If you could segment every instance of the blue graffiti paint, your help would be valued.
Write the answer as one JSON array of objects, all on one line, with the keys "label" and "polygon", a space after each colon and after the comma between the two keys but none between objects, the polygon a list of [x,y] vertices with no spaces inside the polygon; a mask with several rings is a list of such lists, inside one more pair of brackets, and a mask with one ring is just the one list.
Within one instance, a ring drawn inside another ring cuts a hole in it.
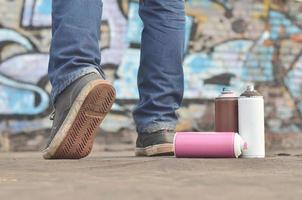
[{"label": "blue graffiti paint", "polygon": [[40,118],[42,119],[30,120],[21,120],[21,119],[14,121],[10,121],[9,123],[5,123],[5,121],[0,122],[0,130],[3,131],[3,130],[6,131],[8,130],[10,134],[15,135],[24,132],[28,133],[41,130],[45,130],[51,128],[51,121],[47,118]]},{"label": "blue graffiti paint", "polygon": [[296,63],[294,66],[294,67],[284,78],[285,83],[287,86],[292,96],[297,100],[301,100],[302,96],[301,93],[302,95],[302,56]]},{"label": "blue graffiti paint", "polygon": [[38,53],[27,53],[29,54],[24,54],[15,56],[6,60],[0,64],[0,74],[4,75],[4,76],[12,78],[12,79],[27,83],[36,84],[44,77],[47,75],[48,67],[48,62],[49,58],[48,54]]},{"label": "blue graffiti paint", "polygon": [[50,27],[51,25],[51,0],[24,0],[24,5],[21,22],[22,26],[27,27]]},{"label": "blue graffiti paint", "polygon": [[[253,44],[253,41],[245,40],[237,40],[235,41],[229,41],[216,46],[215,47],[212,53],[204,52],[191,54],[185,57],[184,65],[185,79],[185,86],[186,90],[185,95],[186,98],[212,98],[217,96],[220,92],[223,87],[228,86],[236,91],[241,92],[243,85],[243,80],[242,74],[244,74],[244,64],[245,60],[250,48]],[[231,74],[235,76],[231,79],[229,84],[207,84],[203,81],[209,79],[222,74]]]},{"label": "blue graffiti paint", "polygon": [[[302,114],[302,103],[301,101],[298,105],[300,111]],[[300,130],[299,129],[299,131],[300,131]]]},{"label": "blue graffiti paint", "polygon": [[140,50],[138,49],[128,49],[124,54],[121,64],[120,64],[118,69],[117,74],[119,78],[114,81],[114,86],[116,90],[118,99],[138,99],[139,96],[136,84],[137,84],[137,74],[140,61]]},{"label": "blue graffiti paint", "polygon": [[127,42],[130,43],[135,43],[140,44],[141,42],[141,33],[143,29],[143,23],[138,14],[139,6],[139,4],[134,2],[130,2],[129,4],[128,21],[127,38]]},{"label": "blue graffiti paint", "polygon": [[39,13],[40,14],[47,15],[51,15],[51,5],[52,1],[50,0],[37,0],[36,4],[35,13],[35,14]]},{"label": "blue graffiti paint", "polygon": [[3,29],[0,29],[0,44],[6,42],[12,42],[20,45],[24,47],[28,50],[33,50],[33,47],[29,40],[24,36],[17,32],[13,30],[5,28],[1,28]]},{"label": "blue graffiti paint", "polygon": [[[35,85],[20,83],[7,78],[0,75],[0,114],[9,115],[35,115],[40,113],[44,111],[48,108],[49,104],[49,98],[47,93],[43,89],[36,86]],[[35,93],[40,96],[40,103],[37,105],[35,105]]]},{"label": "blue graffiti paint", "polygon": [[242,74],[241,74],[244,80],[256,82],[264,81],[271,81],[274,79],[273,70],[273,66],[272,61],[273,57],[274,49],[271,45],[267,47],[262,44],[257,44],[257,45],[253,47],[247,55],[246,61],[243,69]]},{"label": "blue graffiti paint", "polygon": [[[45,111],[49,106],[49,97],[46,91],[36,85],[42,77],[46,76],[47,72],[48,60],[48,55],[46,54],[32,53],[34,54],[28,54],[20,55],[16,56],[4,61],[0,66],[0,115],[34,115],[39,114]],[[35,102],[37,95],[40,103]]]},{"label": "blue graffiti paint", "polygon": [[285,36],[290,36],[294,34],[300,34],[302,33],[301,29],[291,22],[284,14],[273,10],[269,12],[269,23],[271,26],[270,34],[270,38],[273,40],[276,40],[281,37],[280,36],[281,32],[280,33],[280,28],[284,27],[285,32]]}]

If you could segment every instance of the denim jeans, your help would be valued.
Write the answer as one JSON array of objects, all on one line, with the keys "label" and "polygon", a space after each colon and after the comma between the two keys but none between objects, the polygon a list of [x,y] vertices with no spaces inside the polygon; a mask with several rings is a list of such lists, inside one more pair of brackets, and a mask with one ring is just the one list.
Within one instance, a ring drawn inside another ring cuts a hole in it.
[{"label": "denim jeans", "polygon": [[[185,23],[184,0],[140,0],[140,6],[139,13],[144,25],[142,36],[141,53],[141,60],[138,75],[139,102],[133,113],[138,133],[148,133],[164,129],[174,130],[176,125],[177,119],[176,111],[180,106],[183,97],[184,83],[182,64],[184,51],[185,29]],[[100,66],[101,59],[101,54],[99,45],[102,10],[102,0],[52,0],[52,37],[48,74],[52,87],[51,98],[54,105],[57,96],[68,86],[80,77],[93,72],[98,73],[105,79],[103,71]]]}]

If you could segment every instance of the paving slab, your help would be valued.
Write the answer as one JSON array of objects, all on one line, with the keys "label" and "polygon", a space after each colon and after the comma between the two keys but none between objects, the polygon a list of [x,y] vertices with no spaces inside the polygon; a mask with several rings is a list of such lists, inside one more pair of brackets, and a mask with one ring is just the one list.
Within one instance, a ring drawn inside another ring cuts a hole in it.
[{"label": "paving slab", "polygon": [[302,150],[291,151],[273,152],[266,159],[177,159],[173,157],[134,157],[132,151],[120,152],[95,152],[87,158],[80,160],[43,160],[40,153],[0,153],[0,199],[12,200],[17,199],[27,200],[44,199],[121,199],[125,200],[146,199],[171,199],[175,200],[182,199],[221,199],[225,200],[232,199],[264,199],[268,200],[285,199],[301,199],[302,193]]}]

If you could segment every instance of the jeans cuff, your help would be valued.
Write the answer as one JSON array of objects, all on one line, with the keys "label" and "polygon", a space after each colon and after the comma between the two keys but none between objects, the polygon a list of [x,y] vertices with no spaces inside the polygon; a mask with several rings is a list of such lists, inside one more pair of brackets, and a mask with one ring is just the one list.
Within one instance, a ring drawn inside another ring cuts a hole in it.
[{"label": "jeans cuff", "polygon": [[147,126],[138,126],[137,129],[138,134],[147,134],[155,132],[162,130],[168,130],[175,131],[176,127],[176,123],[172,122],[158,122],[151,124]]},{"label": "jeans cuff", "polygon": [[57,97],[70,85],[75,81],[81,77],[88,74],[93,73],[100,74],[103,79],[105,79],[105,75],[98,70],[94,67],[86,67],[79,70],[73,72],[66,75],[65,81],[60,83],[61,84],[56,84],[59,86],[57,87],[53,87],[51,93],[50,97],[53,104],[54,106]]}]

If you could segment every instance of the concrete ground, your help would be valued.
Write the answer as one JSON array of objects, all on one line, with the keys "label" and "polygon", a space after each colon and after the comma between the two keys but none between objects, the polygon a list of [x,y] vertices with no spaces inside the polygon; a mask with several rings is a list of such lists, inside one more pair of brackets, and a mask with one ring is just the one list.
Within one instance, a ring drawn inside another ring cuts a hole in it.
[{"label": "concrete ground", "polygon": [[142,199],[200,199],[204,200],[211,199],[240,199],[244,200],[251,199],[255,200],[264,199],[268,200],[285,199],[301,199],[302,193],[302,150],[295,150],[276,155],[281,152],[270,152],[270,156],[265,159],[177,159],[173,157],[166,157],[138,158],[133,156],[133,152],[105,152],[93,153],[90,157],[80,160],[57,160],[51,161],[43,160],[40,153],[0,153],[0,199],[44,200],[51,199],[119,199],[127,200]]}]

